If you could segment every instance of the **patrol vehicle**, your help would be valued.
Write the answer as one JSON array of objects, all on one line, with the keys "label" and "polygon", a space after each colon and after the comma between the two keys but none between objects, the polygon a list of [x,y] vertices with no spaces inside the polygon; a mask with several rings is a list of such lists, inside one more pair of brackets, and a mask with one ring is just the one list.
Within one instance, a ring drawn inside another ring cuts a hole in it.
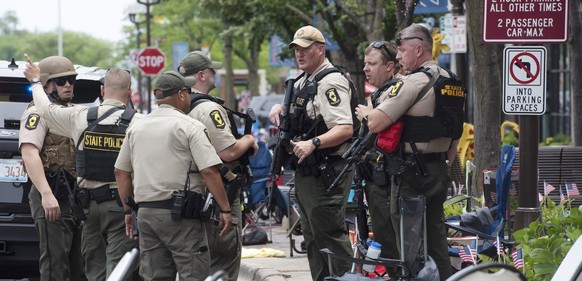
[{"label": "patrol vehicle", "polygon": [[[23,162],[18,147],[19,132],[21,116],[32,99],[31,85],[23,73],[27,62],[11,60],[0,60],[0,278],[29,278],[38,276],[39,240],[31,215],[28,196],[31,186],[31,182],[24,169]],[[105,74],[105,70],[93,67],[76,66],[76,70],[79,74],[75,83],[73,103],[78,104],[98,104],[98,98],[100,94],[100,79]]]}]

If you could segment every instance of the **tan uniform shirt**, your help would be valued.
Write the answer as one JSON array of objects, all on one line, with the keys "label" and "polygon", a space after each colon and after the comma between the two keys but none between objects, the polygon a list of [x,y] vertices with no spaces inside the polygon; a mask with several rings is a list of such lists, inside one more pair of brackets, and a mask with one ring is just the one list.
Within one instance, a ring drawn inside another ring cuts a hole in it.
[{"label": "tan uniform shirt", "polygon": [[[84,130],[88,127],[87,118],[88,107],[79,106],[64,108],[50,102],[41,85],[38,83],[32,86],[34,101],[40,115],[47,120],[52,132],[56,134],[66,136],[72,138],[76,146]],[[111,108],[116,107],[121,109],[125,109],[126,105],[116,100],[107,99],[99,106],[98,113],[98,117]],[[80,187],[90,189],[98,187],[108,183],[111,188],[118,188],[115,182],[104,183],[102,182],[89,180],[79,177],[78,182]],[[117,123],[124,110],[118,110],[100,122],[99,124],[107,125]],[[129,128],[138,120],[144,117],[142,114],[136,113],[130,123]],[[82,142],[79,146],[79,150],[83,150]]]},{"label": "tan uniform shirt", "polygon": [[[405,115],[418,116],[434,116],[435,102],[435,96],[433,87],[415,104],[414,103],[422,89],[430,80],[428,76],[422,72],[418,72],[413,74],[403,76],[401,82],[389,88],[388,91],[390,98],[384,100],[377,108],[382,111],[394,121]],[[443,138],[445,137],[432,140],[426,143],[416,143],[418,149],[424,153],[447,152],[451,143],[451,138]],[[420,66],[431,68],[436,71],[438,66],[432,61],[428,61]],[[409,144],[405,144],[405,152],[410,153],[412,152]],[[448,74],[445,70],[441,69],[439,74],[449,78]]]},{"label": "tan uniform shirt", "polygon": [[[309,118],[314,119],[321,114],[327,127],[329,129],[337,125],[353,124],[350,105],[351,93],[348,80],[339,72],[335,72],[327,75],[318,82],[317,93],[312,102],[308,102],[306,107]],[[325,61],[317,68],[313,74],[308,77],[304,76],[295,83],[294,86],[300,85],[300,89],[304,87],[307,81],[313,80],[318,73],[325,69],[334,67],[326,58]]]},{"label": "tan uniform shirt", "polygon": [[35,145],[39,151],[43,149],[44,140],[49,130],[46,119],[40,117],[37,110],[36,106],[31,106],[25,110],[22,116],[20,124],[19,141],[19,151],[22,143],[29,143]]},{"label": "tan uniform shirt", "polygon": [[183,190],[188,170],[197,171],[189,174],[190,190],[205,194],[206,189],[199,171],[222,163],[214,148],[210,143],[204,125],[200,122],[184,114],[170,105],[160,105],[160,107],[128,129],[125,141],[115,164],[115,168],[133,173],[134,198],[137,203],[170,199],[173,191]]},{"label": "tan uniform shirt", "polygon": [[211,101],[205,101],[198,104],[188,115],[189,116],[201,122],[207,128],[210,140],[213,146],[217,152],[223,151],[225,149],[236,143],[236,139],[232,134],[230,121],[228,118],[227,111],[220,105]]}]

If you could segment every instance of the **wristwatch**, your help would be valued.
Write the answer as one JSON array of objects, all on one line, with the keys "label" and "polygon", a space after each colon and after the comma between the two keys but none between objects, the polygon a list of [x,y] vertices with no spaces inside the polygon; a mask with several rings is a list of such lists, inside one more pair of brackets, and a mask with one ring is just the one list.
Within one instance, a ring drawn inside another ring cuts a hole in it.
[{"label": "wristwatch", "polygon": [[316,137],[312,139],[312,142],[313,144],[316,148],[317,150],[321,144],[321,142],[319,138]]},{"label": "wristwatch", "polygon": [[32,84],[41,83],[41,81],[39,77],[35,77],[31,79],[30,83]]}]

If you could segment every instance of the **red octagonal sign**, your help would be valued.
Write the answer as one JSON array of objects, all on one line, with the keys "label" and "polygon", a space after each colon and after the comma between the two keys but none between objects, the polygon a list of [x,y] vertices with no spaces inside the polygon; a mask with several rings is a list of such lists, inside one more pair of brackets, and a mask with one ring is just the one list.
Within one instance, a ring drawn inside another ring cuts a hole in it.
[{"label": "red octagonal sign", "polygon": [[157,48],[149,47],[142,50],[137,57],[137,65],[144,75],[156,75],[160,73],[165,67],[165,56],[163,52]]}]

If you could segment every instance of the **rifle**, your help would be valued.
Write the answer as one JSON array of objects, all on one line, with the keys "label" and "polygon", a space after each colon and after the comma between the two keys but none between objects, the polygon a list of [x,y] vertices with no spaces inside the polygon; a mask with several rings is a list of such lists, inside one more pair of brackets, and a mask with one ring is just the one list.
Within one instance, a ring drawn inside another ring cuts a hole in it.
[{"label": "rifle", "polygon": [[283,106],[285,115],[280,115],[280,123],[278,127],[278,132],[275,138],[272,138],[277,142],[273,145],[272,143],[268,146],[273,149],[273,159],[270,168],[270,173],[273,177],[272,182],[276,182],[283,166],[289,158],[289,153],[287,152],[287,148],[292,138],[289,118],[290,114],[291,101],[293,94],[293,86],[295,82],[295,79],[288,79],[285,83],[286,90],[284,102]]},{"label": "rifle", "polygon": [[343,167],[342,171],[338,174],[334,181],[327,190],[328,192],[332,190],[337,184],[341,177],[346,173],[348,169],[352,164],[360,159],[361,155],[366,152],[365,148],[369,146],[367,145],[374,139],[373,136],[374,134],[366,129],[363,129],[360,134],[356,140],[351,146],[342,156],[342,158],[347,159],[347,164]]}]

